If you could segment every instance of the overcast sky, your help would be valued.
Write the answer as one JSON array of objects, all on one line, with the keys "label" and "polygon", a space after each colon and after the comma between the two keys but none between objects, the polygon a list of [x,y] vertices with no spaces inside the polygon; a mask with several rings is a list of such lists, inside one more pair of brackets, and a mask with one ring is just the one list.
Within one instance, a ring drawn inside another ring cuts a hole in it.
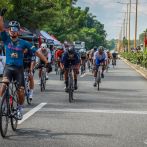
[{"label": "overcast sky", "polygon": [[[85,7],[89,7],[90,8],[89,12],[97,16],[96,19],[102,23],[105,27],[105,29],[108,35],[107,38],[107,40],[113,39],[118,39],[120,30],[121,24],[116,24],[119,23],[123,23],[123,20],[116,18],[121,18],[123,19],[125,15],[124,13],[117,13],[117,11],[122,12],[127,12],[127,4],[119,4],[116,2],[128,3],[131,1],[129,0],[78,0],[76,6],[80,6],[83,10]],[[147,0],[138,0],[138,11],[140,11],[145,14],[146,15],[144,15],[139,12],[138,13],[138,19],[137,38],[139,38],[139,34],[146,30],[147,26]],[[131,14],[131,39],[134,39],[135,35],[135,12],[136,5],[135,4],[132,4],[131,11],[134,12],[134,13]],[[131,3],[135,3],[137,1],[135,0],[130,0],[133,2]],[[132,8],[133,7],[135,8]],[[116,27],[117,26],[119,27]]]}]

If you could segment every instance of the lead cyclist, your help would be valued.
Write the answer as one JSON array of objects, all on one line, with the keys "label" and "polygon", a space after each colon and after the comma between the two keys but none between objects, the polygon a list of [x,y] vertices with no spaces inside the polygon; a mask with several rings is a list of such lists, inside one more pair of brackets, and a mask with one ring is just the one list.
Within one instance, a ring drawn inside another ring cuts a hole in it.
[{"label": "lead cyclist", "polygon": [[[3,74],[3,78],[2,82],[9,82],[13,79],[13,80],[17,80],[18,83],[19,81],[19,92],[17,92],[18,96],[18,120],[21,120],[23,117],[22,109],[24,101],[24,83],[23,64],[23,53],[25,49],[26,48],[44,61],[49,68],[50,66],[50,65],[47,59],[33,46],[28,42],[20,39],[19,40],[18,35],[20,32],[20,24],[16,21],[11,21],[8,26],[9,26],[9,35],[7,35],[6,30],[5,32],[4,25],[3,16],[7,10],[5,9],[7,8],[2,8],[0,14],[0,27],[1,37],[3,41],[5,47],[6,57],[6,63]],[[4,93],[6,88],[6,84],[4,83],[2,83],[2,86],[0,96],[2,97]],[[4,106],[5,108],[5,105]]]}]

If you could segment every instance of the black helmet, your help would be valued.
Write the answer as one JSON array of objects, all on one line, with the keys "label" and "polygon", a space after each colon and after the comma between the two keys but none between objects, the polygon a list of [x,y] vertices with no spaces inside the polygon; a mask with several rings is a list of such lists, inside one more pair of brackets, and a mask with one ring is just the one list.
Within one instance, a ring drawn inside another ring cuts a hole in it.
[{"label": "black helmet", "polygon": [[104,47],[103,46],[99,46],[98,51],[102,52],[103,50],[104,52]]},{"label": "black helmet", "polygon": [[9,28],[12,27],[18,27],[16,28],[20,29],[20,24],[16,21],[11,21],[8,26]]},{"label": "black helmet", "polygon": [[69,47],[68,51],[70,55],[71,54],[74,54],[75,52],[75,48],[73,47]]},{"label": "black helmet", "polygon": [[97,50],[97,47],[95,45],[93,49],[96,50]]}]

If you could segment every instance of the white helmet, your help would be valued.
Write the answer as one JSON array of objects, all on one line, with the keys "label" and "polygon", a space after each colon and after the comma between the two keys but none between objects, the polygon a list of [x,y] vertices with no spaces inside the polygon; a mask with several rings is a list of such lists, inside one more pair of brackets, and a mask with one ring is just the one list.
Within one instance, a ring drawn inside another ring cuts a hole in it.
[{"label": "white helmet", "polygon": [[81,49],[80,52],[83,53],[85,52],[84,49]]},{"label": "white helmet", "polygon": [[47,49],[47,45],[44,43],[42,44],[41,45],[41,49]]}]

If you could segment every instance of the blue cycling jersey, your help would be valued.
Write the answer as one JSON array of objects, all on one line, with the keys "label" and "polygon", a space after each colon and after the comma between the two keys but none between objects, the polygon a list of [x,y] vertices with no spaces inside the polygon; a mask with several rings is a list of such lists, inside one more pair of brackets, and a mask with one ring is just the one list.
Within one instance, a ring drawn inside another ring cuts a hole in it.
[{"label": "blue cycling jersey", "polygon": [[18,41],[13,42],[10,37],[11,36],[7,35],[6,31],[3,32],[1,32],[1,37],[3,41],[5,49],[6,55],[6,64],[11,65],[22,66],[23,64],[23,53],[26,48],[32,52],[34,53],[38,50],[28,42],[20,39],[16,40]]},{"label": "blue cycling jersey", "polygon": [[23,61],[25,63],[29,63],[33,61],[35,61],[35,57],[34,53],[28,50],[28,52],[24,54]]},{"label": "blue cycling jersey", "polygon": [[62,54],[61,61],[59,62],[63,63],[65,68],[69,68],[71,62],[72,67],[73,66],[77,66],[78,63],[80,63],[80,58],[78,53],[76,51],[72,59],[70,57],[69,59],[68,51],[66,51]]}]

